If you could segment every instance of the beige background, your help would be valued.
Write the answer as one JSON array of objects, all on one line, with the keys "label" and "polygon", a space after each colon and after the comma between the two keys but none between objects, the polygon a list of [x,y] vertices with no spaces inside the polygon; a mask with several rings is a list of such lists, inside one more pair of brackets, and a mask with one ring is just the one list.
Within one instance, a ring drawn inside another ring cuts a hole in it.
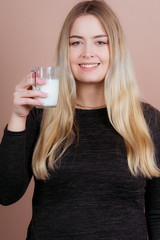
[{"label": "beige background", "polygon": [[[12,95],[16,83],[22,79],[29,71],[32,66],[40,66],[53,65],[54,53],[59,32],[66,15],[73,5],[80,1],[74,0],[8,0],[1,0],[0,5],[0,70],[1,77],[0,106],[1,117],[0,120],[0,138],[2,137],[3,129],[9,118],[12,107]],[[107,0],[119,17],[122,25],[125,31],[134,65],[136,75],[142,98],[149,102],[160,110],[159,92],[160,86],[160,22],[160,0]],[[0,239],[5,240],[21,240],[25,239],[27,229],[31,216],[31,207],[32,193],[34,184],[32,182],[25,195],[21,200],[14,204],[6,207],[0,205]]]}]

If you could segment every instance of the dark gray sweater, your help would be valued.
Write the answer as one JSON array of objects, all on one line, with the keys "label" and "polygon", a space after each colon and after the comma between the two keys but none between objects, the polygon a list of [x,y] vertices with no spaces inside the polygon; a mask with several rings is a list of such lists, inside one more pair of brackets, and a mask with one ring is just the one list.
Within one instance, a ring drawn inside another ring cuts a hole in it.
[{"label": "dark gray sweater", "polygon": [[[133,177],[130,173],[127,163],[126,148],[123,139],[115,130],[110,123],[108,118],[106,108],[95,110],[88,110],[76,109],[75,117],[79,127],[79,143],[76,148],[76,140],[67,150],[61,160],[61,167],[54,172],[51,172],[51,179],[44,181],[35,179],[35,187],[33,199],[33,216],[28,231],[28,240],[72,240],[147,240],[147,231],[151,240],[160,240],[160,179],[156,178],[151,180],[148,180],[142,177]],[[0,203],[4,205],[9,205],[19,200],[25,192],[32,177],[31,161],[33,150],[39,133],[42,111],[37,109],[33,109],[28,116],[26,130],[22,132],[11,132],[5,129],[4,134],[0,148]],[[160,162],[160,113],[149,105],[143,105],[145,117],[149,126],[155,144],[157,161]]]}]

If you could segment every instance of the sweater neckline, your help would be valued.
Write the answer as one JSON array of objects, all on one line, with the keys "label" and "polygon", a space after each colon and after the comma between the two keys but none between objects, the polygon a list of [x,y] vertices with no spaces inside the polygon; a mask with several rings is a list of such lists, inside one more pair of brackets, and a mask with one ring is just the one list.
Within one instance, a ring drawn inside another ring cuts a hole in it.
[{"label": "sweater neckline", "polygon": [[75,110],[78,111],[91,112],[101,111],[106,110],[106,107],[99,108],[95,109],[91,109],[77,108],[76,106]]}]

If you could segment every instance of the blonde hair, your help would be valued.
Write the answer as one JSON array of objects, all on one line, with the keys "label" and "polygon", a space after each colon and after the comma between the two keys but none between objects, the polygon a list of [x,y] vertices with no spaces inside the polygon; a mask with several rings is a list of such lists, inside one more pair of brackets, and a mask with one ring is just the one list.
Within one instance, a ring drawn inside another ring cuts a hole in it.
[{"label": "blonde hair", "polygon": [[74,126],[78,130],[74,121],[74,115],[76,103],[76,85],[75,80],[70,69],[69,58],[69,36],[71,28],[74,22],[79,16],[91,14],[97,17],[107,33],[109,41],[110,61],[110,65],[105,80],[105,97],[108,114],[111,123],[116,130],[123,138],[125,142],[127,150],[128,164],[131,174],[135,176],[143,176],[148,178],[160,176],[160,172],[156,164],[154,153],[154,146],[143,113],[139,97],[139,95],[125,39],[121,26],[116,16],[110,7],[103,1],[94,0],[96,1],[84,1],[79,3],[71,10],[66,19],[62,28],[57,46],[56,57],[56,65],[60,65],[60,88],[58,104],[55,109],[46,109],[44,110],[40,133],[34,152],[33,157],[32,166],[35,177],[39,179],[47,179],[49,176],[49,169],[55,170],[60,164],[61,157],[66,150],[72,143],[76,135],[73,129]]}]

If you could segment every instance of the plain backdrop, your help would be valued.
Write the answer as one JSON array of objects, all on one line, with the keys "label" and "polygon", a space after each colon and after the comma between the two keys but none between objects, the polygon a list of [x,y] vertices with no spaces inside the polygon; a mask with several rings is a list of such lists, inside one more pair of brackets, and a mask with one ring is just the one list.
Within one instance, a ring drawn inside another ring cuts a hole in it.
[{"label": "plain backdrop", "polygon": [[[30,70],[31,66],[42,66],[53,65],[54,61],[54,54],[59,33],[64,20],[70,9],[79,1],[75,0],[8,0],[1,0],[0,5],[0,82],[0,110],[1,114],[0,121],[0,140],[2,136],[4,128],[9,119],[12,108],[13,93],[15,86]],[[117,14],[125,32],[133,63],[142,99],[148,102],[160,110],[159,92],[160,88],[160,7],[160,0],[106,0]],[[28,225],[30,221],[32,212],[31,206],[34,183],[32,181],[25,195],[15,204],[5,207],[0,205],[0,240],[21,240],[25,239]]]}]

